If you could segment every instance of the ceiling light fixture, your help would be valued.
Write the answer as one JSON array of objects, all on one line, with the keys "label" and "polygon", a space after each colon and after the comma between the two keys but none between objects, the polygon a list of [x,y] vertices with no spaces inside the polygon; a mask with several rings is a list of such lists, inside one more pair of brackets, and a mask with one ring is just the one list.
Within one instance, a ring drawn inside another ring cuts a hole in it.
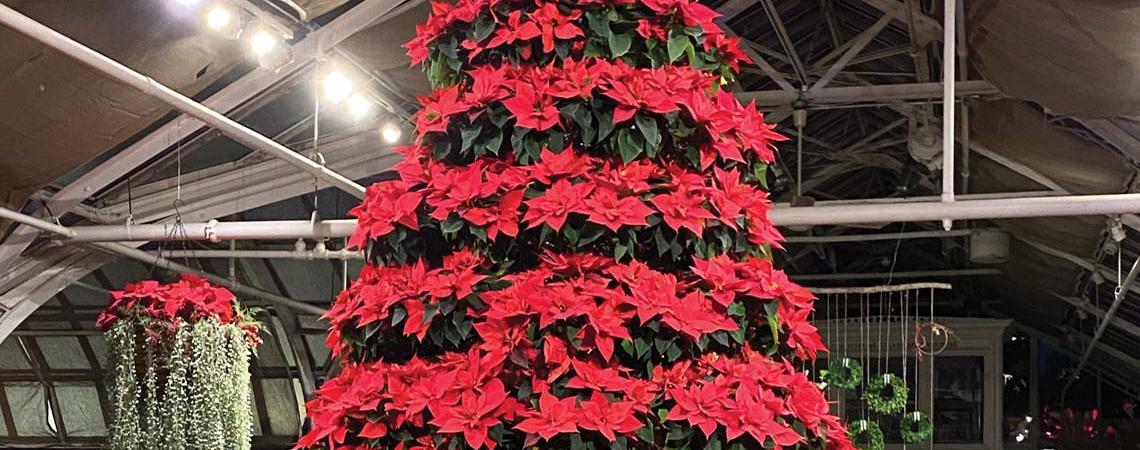
[{"label": "ceiling light fixture", "polygon": [[336,69],[325,76],[323,80],[323,93],[327,100],[333,104],[338,104],[343,101],[351,95],[353,90],[353,82],[344,74]]},{"label": "ceiling light fixture", "polygon": [[206,22],[208,27],[212,30],[219,32],[225,30],[233,22],[234,16],[232,12],[229,9],[222,5],[216,5],[211,7],[206,14]]},{"label": "ceiling light fixture", "polygon": [[398,124],[394,121],[386,121],[381,127],[380,131],[383,141],[387,144],[394,144],[400,141],[402,135],[402,131]]},{"label": "ceiling light fixture", "polygon": [[364,118],[371,112],[373,103],[360,94],[352,94],[347,100],[347,105],[349,112],[354,119],[359,120]]},{"label": "ceiling light fixture", "polygon": [[258,29],[251,37],[249,42],[251,50],[256,56],[260,57],[267,54],[277,46],[278,42],[278,38],[268,31],[264,29]]}]

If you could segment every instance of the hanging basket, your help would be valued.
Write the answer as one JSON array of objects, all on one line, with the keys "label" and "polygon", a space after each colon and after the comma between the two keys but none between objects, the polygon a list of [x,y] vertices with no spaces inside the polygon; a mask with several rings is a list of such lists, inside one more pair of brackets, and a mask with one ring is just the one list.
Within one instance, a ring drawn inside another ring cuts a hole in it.
[{"label": "hanging basket", "polygon": [[257,336],[259,325],[237,306],[235,296],[226,289],[213,286],[198,277],[185,276],[179,281],[165,286],[152,280],[129,285],[122,291],[112,292],[113,302],[99,314],[98,326],[105,331],[111,375],[110,397],[111,413],[109,448],[119,450],[186,448],[216,450],[246,450],[250,448],[252,417],[249,363],[251,354],[259,342]]},{"label": "hanging basket", "polygon": [[889,373],[869,379],[864,395],[864,400],[868,407],[876,413],[889,415],[901,413],[905,409],[908,395],[908,388],[901,378]]},{"label": "hanging basket", "polygon": [[848,436],[854,446],[861,450],[882,450],[886,447],[883,433],[877,423],[866,420],[860,420],[850,424],[848,430]]},{"label": "hanging basket", "polygon": [[829,364],[826,380],[830,385],[845,389],[853,389],[859,386],[863,379],[862,368],[858,361],[850,358],[843,357],[839,359],[831,361]]},{"label": "hanging basket", "polygon": [[904,442],[913,444],[925,442],[929,440],[932,434],[933,428],[931,420],[924,414],[918,410],[910,413],[904,414],[900,423],[900,433]]}]

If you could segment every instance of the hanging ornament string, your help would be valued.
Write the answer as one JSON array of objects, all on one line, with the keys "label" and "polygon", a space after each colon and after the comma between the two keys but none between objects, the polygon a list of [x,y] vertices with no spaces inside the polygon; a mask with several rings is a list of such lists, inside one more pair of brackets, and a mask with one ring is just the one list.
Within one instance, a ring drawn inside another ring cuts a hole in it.
[{"label": "hanging ornament string", "polygon": [[[870,302],[870,294],[865,294],[861,296],[860,317],[861,324],[862,349],[861,353],[863,361],[862,367],[870,367],[870,334],[869,330],[870,324],[869,320]],[[868,410],[865,402],[861,402],[862,408],[862,419],[866,421]],[[861,381],[861,390],[865,391],[867,387],[866,384],[866,376]]]},{"label": "hanging ornament string", "polygon": [[[929,376],[928,381],[931,385],[928,395],[929,395],[929,407],[931,412],[931,416],[933,417],[934,411],[934,392],[936,388],[934,384],[935,380],[934,375],[934,366],[935,362],[933,356],[928,364],[929,364]],[[929,318],[931,323],[934,324],[934,311],[935,313],[934,304],[934,290],[931,288],[929,296],[930,303],[929,308]],[[930,444],[930,449],[933,450],[934,447],[932,438]],[[947,336],[947,341],[950,339]]]},{"label": "hanging ornament string", "polygon": [[[900,327],[899,335],[900,343],[900,350],[902,354],[902,372],[904,384],[910,386],[908,382],[908,373],[907,369],[909,365],[908,358],[908,343],[905,335],[906,327],[908,323],[909,297],[910,291],[904,291],[900,297],[900,309],[899,307],[900,321],[899,323]],[[906,443],[904,438],[903,450],[906,450]]]},{"label": "hanging ornament string", "polygon": [[885,293],[879,293],[878,306],[878,316],[876,319],[876,372],[876,376],[881,376],[885,373],[883,366],[883,357],[882,326],[883,306]]},{"label": "hanging ornament string", "polygon": [[886,312],[886,316],[880,318],[886,331],[884,339],[886,350],[886,361],[884,364],[887,372],[891,371],[890,359],[891,331],[892,325],[890,318],[893,312],[893,301],[895,293],[891,292],[887,294]]}]

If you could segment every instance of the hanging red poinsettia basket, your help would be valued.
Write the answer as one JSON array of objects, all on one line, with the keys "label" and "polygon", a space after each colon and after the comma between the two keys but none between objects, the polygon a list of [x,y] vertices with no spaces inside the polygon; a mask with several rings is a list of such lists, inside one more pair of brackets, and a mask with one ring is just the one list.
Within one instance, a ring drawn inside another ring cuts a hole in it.
[{"label": "hanging red poinsettia basket", "polygon": [[213,285],[202,278],[185,273],[177,282],[165,284],[155,280],[147,280],[127,284],[123,290],[111,292],[112,302],[101,311],[96,320],[97,328],[104,331],[111,329],[117,321],[126,318],[143,323],[146,330],[156,340],[160,335],[172,333],[178,326],[203,320],[214,320],[221,324],[234,325],[244,330],[251,344],[255,345],[260,342],[258,323],[246,312],[239,309],[236,296],[226,288]]},{"label": "hanging red poinsettia basket", "polygon": [[129,284],[122,290],[111,292],[112,301],[99,315],[96,326],[104,331],[107,344],[111,419],[108,446],[114,450],[189,448],[241,450],[251,448],[252,418],[249,363],[252,352],[260,342],[258,324],[249,312],[241,309],[233,293],[195,276],[185,275],[178,281],[167,284],[152,280]]}]

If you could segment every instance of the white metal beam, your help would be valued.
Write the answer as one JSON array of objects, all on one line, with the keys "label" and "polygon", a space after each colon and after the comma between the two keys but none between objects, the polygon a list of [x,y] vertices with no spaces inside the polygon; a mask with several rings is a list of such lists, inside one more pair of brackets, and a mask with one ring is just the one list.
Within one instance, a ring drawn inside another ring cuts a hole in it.
[{"label": "white metal beam", "polygon": [[[799,100],[809,103],[811,107],[817,109],[825,107],[853,103],[886,103],[937,99],[942,96],[943,87],[942,83],[911,83],[865,86],[835,87],[823,88],[816,92],[792,93],[781,90],[751,91],[736,94],[740,100],[746,102],[755,100],[759,108],[792,108],[792,104]],[[1001,94],[1000,90],[988,82],[981,80],[959,82],[955,93],[958,98],[972,96],[996,95]]]},{"label": "white metal beam", "polygon": [[[400,11],[401,0],[364,0],[303,39],[293,46],[294,60],[275,71],[254,70],[220,90],[202,102],[207,107],[227,115],[267,90],[289,80],[314,61],[325,51],[333,48],[348,38],[373,25],[388,19]],[[170,147],[171,143],[180,141],[205,129],[207,124],[187,115],[180,115],[87,172],[52,196],[48,204],[55,214],[61,215],[72,210],[84,200],[122,178],[136,168],[146,163]],[[38,233],[32,227],[18,226],[0,246],[0,272],[6,270],[33,241]]]},{"label": "white metal beam", "polygon": [[[240,205],[240,210],[248,210],[287,198],[312,192],[314,188],[329,187],[328,183],[318,183],[315,187],[311,176],[291,169],[288,165],[274,159],[253,163],[243,161],[224,164],[230,169],[219,173],[215,168],[203,169],[209,174],[198,178],[195,173],[184,174],[180,193],[175,190],[176,179],[161,180],[141,187],[131,197],[129,203],[126,193],[119,195],[116,202],[101,209],[101,214],[106,220],[121,223],[130,212],[138,223],[149,223],[165,219],[175,212],[170,207],[181,196],[183,220],[204,221],[221,217],[232,213],[235,204]],[[322,143],[321,150],[330,168],[353,178],[364,178],[388,170],[401,157],[381,142],[379,136],[371,129],[356,134]]]},{"label": "white metal beam", "polygon": [[[1090,303],[1088,299],[1062,295],[1054,292],[1050,292],[1051,295],[1087,313],[1091,314],[1099,319],[1103,319],[1106,315],[1106,311]],[[1140,327],[1126,320],[1113,320],[1111,325],[1135,337],[1140,338]]]},{"label": "white metal beam", "polygon": [[1074,117],[1073,119],[1080,123],[1114,147],[1115,147],[1134,162],[1140,162],[1140,141],[1115,123],[1110,119],[1092,119],[1078,118]]},{"label": "white metal beam", "polygon": [[224,115],[112,59],[105,56],[54,30],[33,20],[6,6],[0,4],[0,22],[9,27],[64,54],[69,56],[113,79],[132,87],[169,105],[185,114],[195,117],[235,141],[249,148],[267,153],[281,159],[314,176],[325,180],[345,191],[360,198],[364,197],[364,187],[316,162],[301,155]]},{"label": "white metal beam", "polygon": [[887,272],[873,273],[851,273],[817,274],[789,275],[791,279],[798,282],[836,280],[859,280],[921,278],[944,277],[979,276],[1000,275],[1001,271],[997,269],[953,269],[949,270],[909,271],[891,273]]},{"label": "white metal beam", "polygon": [[[778,226],[838,225],[843,224],[938,221],[945,219],[957,220],[998,219],[1118,214],[1128,211],[1140,211],[1140,194],[1113,194],[1109,195],[1085,195],[996,198],[957,201],[953,203],[908,201],[903,203],[822,205],[810,207],[773,208],[768,217]],[[336,238],[349,236],[355,225],[355,220],[331,220],[318,222],[300,221],[266,221],[183,223],[177,227],[167,224],[80,226],[67,228],[72,242],[111,242],[141,240],[207,240],[262,239],[294,240],[301,238]]]},{"label": "white metal beam", "polygon": [[976,230],[964,229],[957,230],[938,230],[903,232],[864,234],[809,236],[786,236],[784,242],[788,244],[810,243],[815,244],[829,243],[862,242],[889,240],[909,239],[942,238],[970,236]]}]

